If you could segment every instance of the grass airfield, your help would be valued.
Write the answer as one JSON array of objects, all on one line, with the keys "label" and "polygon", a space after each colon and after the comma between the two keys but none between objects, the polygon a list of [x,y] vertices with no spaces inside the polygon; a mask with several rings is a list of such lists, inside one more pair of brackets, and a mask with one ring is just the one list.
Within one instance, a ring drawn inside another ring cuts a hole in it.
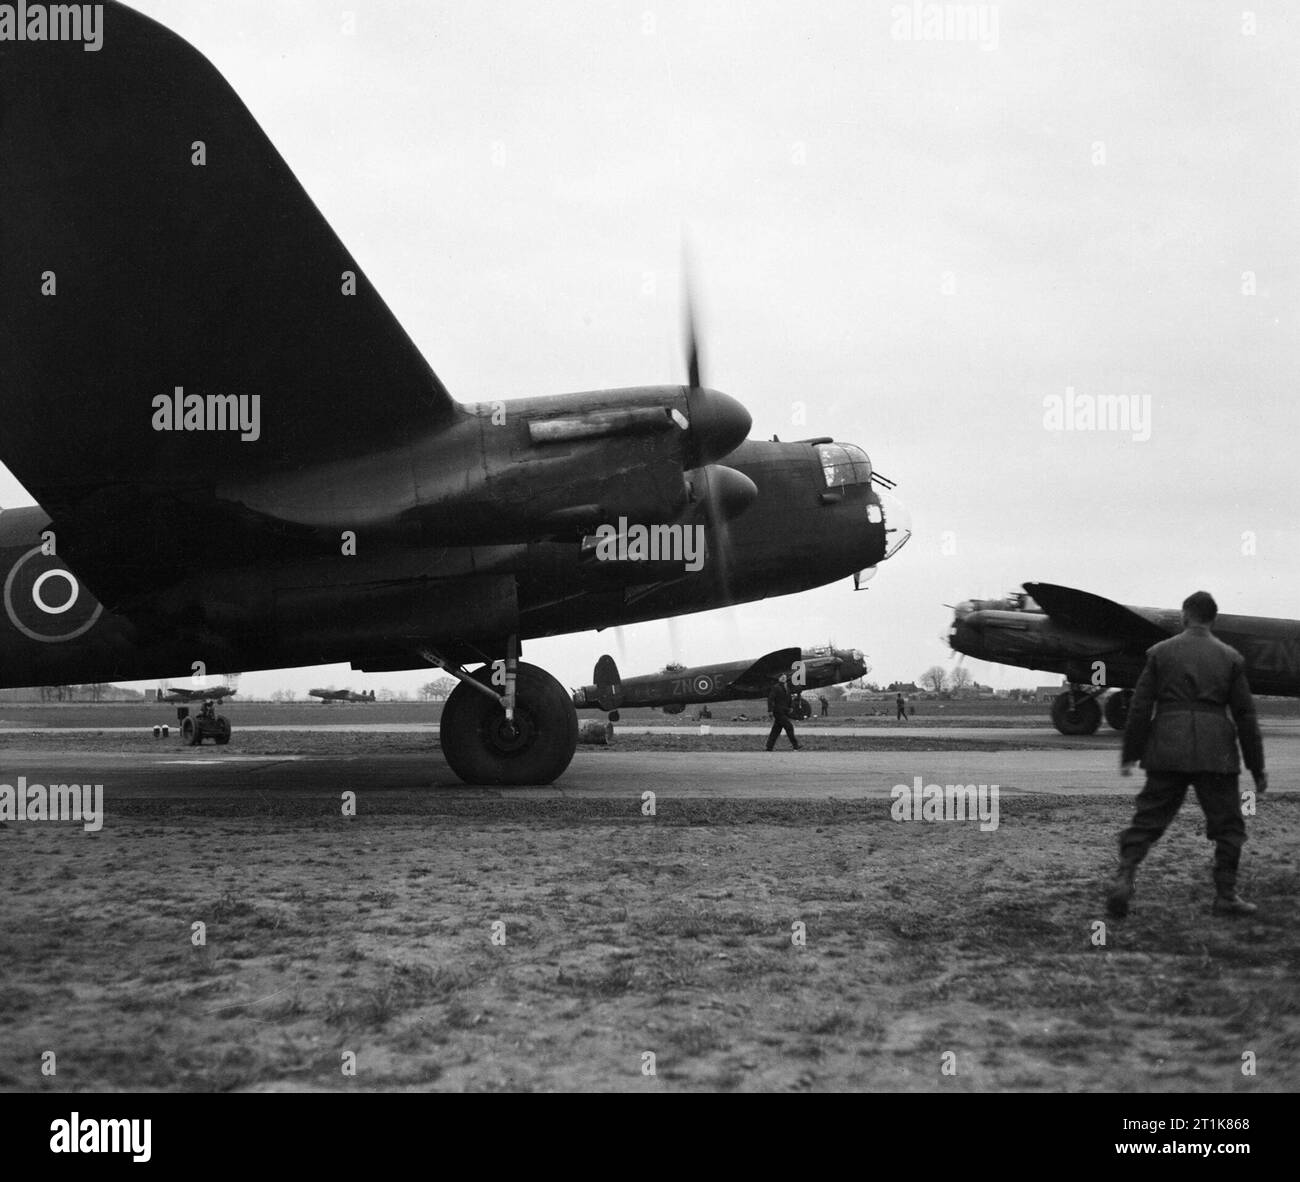
[{"label": "grass airfield", "polygon": [[[1018,738],[980,753],[1008,768],[998,827],[892,820],[888,779],[938,766],[917,733],[856,737],[843,750],[804,726],[809,755],[755,753],[752,735],[701,735],[692,719],[578,754],[573,777],[582,790],[475,790],[455,783],[436,751],[436,733],[297,732],[303,717],[344,725],[430,721],[429,706],[263,706],[234,702],[231,747],[194,749],[113,728],[175,715],[158,705],[0,708],[0,782],[30,772],[101,774],[108,784],[105,826],[92,834],[73,822],[11,822],[0,830],[0,1088],[25,1091],[197,1090],[728,1090],[1268,1092],[1296,1090],[1300,940],[1295,853],[1300,811],[1289,768],[1300,765],[1300,734],[1290,702],[1265,729],[1276,787],[1250,821],[1240,890],[1262,908],[1251,921],[1211,916],[1210,849],[1192,801],[1143,867],[1131,917],[1107,921],[1100,900],[1139,779],[1079,792],[1041,761],[1060,740],[1036,707],[1009,716]],[[712,786],[691,779],[691,742],[730,738],[724,759],[734,778]],[[863,794],[823,792],[820,768],[866,768]],[[1117,736],[1103,733],[1064,752],[1112,770]],[[655,816],[643,814],[643,784],[657,783]],[[290,730],[240,733],[266,716]],[[344,817],[339,800],[354,785],[357,815]],[[99,724],[102,733],[57,734],[59,727]],[[45,1051],[55,1052],[56,1075],[41,1074]],[[999,725],[972,710],[965,725]],[[183,754],[208,766],[169,765]],[[929,726],[963,726],[949,713]]]}]

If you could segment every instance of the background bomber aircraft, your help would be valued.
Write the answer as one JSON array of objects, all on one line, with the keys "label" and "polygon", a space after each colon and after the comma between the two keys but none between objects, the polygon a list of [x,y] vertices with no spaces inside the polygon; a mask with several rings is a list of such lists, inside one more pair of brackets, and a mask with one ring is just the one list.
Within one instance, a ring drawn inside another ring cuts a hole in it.
[{"label": "background bomber aircraft", "polygon": [[[454,402],[225,79],[190,44],[120,3],[104,4],[102,48],[87,54],[78,42],[0,42],[0,223],[6,231],[0,258],[0,459],[40,505],[0,512],[0,686],[181,677],[194,665],[251,670],[344,662],[368,672],[438,665],[460,681],[441,714],[442,751],[454,772],[471,783],[546,783],[563,773],[574,752],[578,721],[568,692],[544,670],[520,661],[521,641],[795,593],[858,573],[890,557],[909,536],[901,510],[861,449],[826,438],[787,443],[747,441],[751,417],[735,399],[704,386],[697,334],[688,308],[688,383],[475,404]],[[704,531],[707,556],[697,571],[677,562],[601,561],[594,531],[621,520]]]},{"label": "background bomber aircraft", "polygon": [[[957,605],[948,638],[953,650],[982,660],[1060,673],[1072,684],[1052,702],[1051,719],[1059,731],[1071,735],[1093,734],[1098,728],[1104,711],[1098,700],[1109,687],[1121,690],[1104,699],[1105,720],[1115,729],[1124,729],[1133,690],[1145,664],[1147,650],[1154,644],[1182,631],[1181,610],[1126,606],[1090,593],[1048,583],[1028,582],[1020,592],[999,600],[970,600]],[[1215,634],[1245,657],[1247,679],[1253,693],[1300,697],[1300,620],[1219,614],[1214,627]]]},{"label": "background bomber aircraft", "polygon": [[609,713],[611,721],[618,721],[621,707],[661,707],[666,714],[681,713],[687,705],[743,699],[765,699],[780,674],[790,674],[793,693],[851,681],[864,675],[867,667],[861,650],[805,649],[794,647],[771,652],[755,661],[742,661],[685,668],[623,679],[612,656],[603,655],[595,665],[592,684],[574,692],[574,705],[580,709],[598,708]]},{"label": "background bomber aircraft", "polygon": [[308,695],[321,699],[324,704],[332,701],[351,702],[372,702],[376,700],[375,691],[361,692],[356,692],[349,689],[336,690],[320,689],[311,689]]},{"label": "background bomber aircraft", "polygon": [[236,694],[237,690],[229,686],[219,685],[208,688],[183,688],[169,687],[165,689],[159,687],[156,693],[156,701],[187,702],[199,702],[207,700],[219,701]]}]

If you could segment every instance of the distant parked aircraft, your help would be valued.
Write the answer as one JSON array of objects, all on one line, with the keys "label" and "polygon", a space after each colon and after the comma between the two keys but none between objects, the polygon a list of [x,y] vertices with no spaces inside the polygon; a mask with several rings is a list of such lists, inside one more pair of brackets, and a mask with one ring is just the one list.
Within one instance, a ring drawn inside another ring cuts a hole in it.
[{"label": "distant parked aircraft", "polygon": [[335,690],[313,689],[309,691],[310,696],[319,698],[326,702],[336,701],[355,702],[372,702],[376,700],[374,691],[358,693],[349,689]]},{"label": "distant parked aircraft", "polygon": [[[1093,734],[1098,728],[1104,711],[1098,700],[1109,687],[1120,691],[1104,699],[1105,720],[1116,730],[1125,728],[1132,691],[1145,664],[1147,648],[1182,631],[1180,610],[1126,606],[1091,593],[1054,584],[1027,582],[1022,591],[1000,600],[970,600],[957,605],[948,640],[954,650],[982,660],[1061,673],[1070,684],[1052,703],[1051,718],[1058,731],[1070,735]],[[1300,620],[1219,614],[1214,627],[1215,636],[1244,655],[1248,683],[1254,693],[1300,697]]]},{"label": "distant parked aircraft", "polygon": [[[789,674],[791,688],[795,693],[849,681],[863,676],[867,668],[860,650],[836,650],[831,647],[804,650],[794,647],[771,652],[758,659],[693,667],[622,679],[612,657],[604,654],[595,665],[593,684],[574,692],[575,708],[609,710],[611,719],[617,722],[619,708],[635,706],[658,707],[671,714],[683,712],[685,705],[742,699],[764,699],[780,674]],[[798,712],[806,718],[807,709]]]},{"label": "distant parked aircraft", "polygon": [[233,696],[238,692],[234,688],[222,685],[208,688],[188,689],[168,688],[165,692],[168,697],[164,698],[164,691],[161,687],[157,691],[156,701],[185,702],[192,702],[210,700],[218,702],[224,698]]}]

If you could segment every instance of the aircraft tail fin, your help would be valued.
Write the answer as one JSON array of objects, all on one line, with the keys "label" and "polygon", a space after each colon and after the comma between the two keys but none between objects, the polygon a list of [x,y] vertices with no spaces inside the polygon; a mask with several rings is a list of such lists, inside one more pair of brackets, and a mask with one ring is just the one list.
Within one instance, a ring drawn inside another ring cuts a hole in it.
[{"label": "aircraft tail fin", "polygon": [[611,655],[605,654],[600,657],[596,663],[593,674],[593,681],[597,694],[597,701],[601,709],[608,711],[616,709],[621,705],[622,692],[621,679],[616,663]]}]

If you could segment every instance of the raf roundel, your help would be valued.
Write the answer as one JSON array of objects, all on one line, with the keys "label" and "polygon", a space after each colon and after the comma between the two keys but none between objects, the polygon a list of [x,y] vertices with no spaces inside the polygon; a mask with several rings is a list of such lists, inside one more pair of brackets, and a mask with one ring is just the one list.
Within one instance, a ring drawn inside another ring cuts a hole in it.
[{"label": "raf roundel", "polygon": [[706,675],[700,675],[695,680],[695,689],[697,693],[704,694],[711,692],[712,688],[712,682],[710,677]]},{"label": "raf roundel", "polygon": [[24,635],[39,642],[54,643],[72,640],[88,631],[102,614],[103,608],[88,593],[84,593],[77,578],[56,556],[43,553],[42,547],[36,546],[17,560],[5,580],[3,594],[5,611],[11,623]]}]

